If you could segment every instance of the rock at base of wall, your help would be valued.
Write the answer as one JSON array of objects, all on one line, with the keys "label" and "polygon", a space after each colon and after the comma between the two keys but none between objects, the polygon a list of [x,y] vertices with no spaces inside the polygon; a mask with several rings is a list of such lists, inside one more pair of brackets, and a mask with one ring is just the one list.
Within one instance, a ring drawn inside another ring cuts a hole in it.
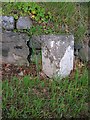
[{"label": "rock at base of wall", "polygon": [[17,29],[30,29],[32,26],[32,22],[29,17],[20,17],[18,20],[16,25]]},{"label": "rock at base of wall", "polygon": [[75,56],[77,56],[80,60],[84,62],[88,62],[90,59],[90,49],[89,42],[89,38],[85,37],[87,38],[82,42],[78,43],[80,42],[74,44],[76,45],[74,46],[75,48]]},{"label": "rock at base of wall", "polygon": [[82,60],[83,62],[87,62],[90,61],[90,47],[86,46],[85,46],[79,50],[78,54],[78,58]]},{"label": "rock at base of wall", "polygon": [[30,64],[28,62],[27,57],[29,54],[29,49],[26,43],[27,40],[29,39],[27,35],[25,34],[9,32],[3,32],[2,35],[2,62],[4,62],[14,64],[22,65],[26,65]]},{"label": "rock at base of wall", "polygon": [[55,76],[61,76],[59,77],[63,78],[69,75],[71,71],[72,69],[73,71],[73,67],[74,53],[74,39],[73,35],[66,36],[65,34],[65,36],[59,35],[60,36],[56,35],[44,35],[40,38],[44,41],[42,45],[42,67],[43,71],[47,76],[51,78]]}]

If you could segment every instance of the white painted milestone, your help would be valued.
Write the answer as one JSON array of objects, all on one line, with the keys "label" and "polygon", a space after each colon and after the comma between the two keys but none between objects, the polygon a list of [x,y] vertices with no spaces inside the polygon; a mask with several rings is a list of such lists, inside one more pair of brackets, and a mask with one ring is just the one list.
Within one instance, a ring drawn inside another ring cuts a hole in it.
[{"label": "white painted milestone", "polygon": [[41,37],[41,39],[45,39],[44,40],[42,44],[42,69],[45,74],[49,77],[51,78],[56,76],[60,76],[62,78],[67,77],[70,73],[72,69],[73,71],[73,67],[74,53],[74,39],[73,35],[67,35],[69,36],[65,35],[45,35]]}]

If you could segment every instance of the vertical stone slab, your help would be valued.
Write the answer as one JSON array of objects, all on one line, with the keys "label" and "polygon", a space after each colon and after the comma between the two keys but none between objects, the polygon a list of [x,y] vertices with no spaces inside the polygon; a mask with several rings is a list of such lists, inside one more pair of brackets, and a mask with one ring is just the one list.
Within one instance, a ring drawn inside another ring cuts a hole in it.
[{"label": "vertical stone slab", "polygon": [[45,74],[49,77],[51,78],[55,76],[61,76],[59,77],[63,78],[69,75],[71,71],[72,69],[73,71],[73,67],[74,53],[74,39],[73,35],[67,35],[69,36],[65,35],[64,36],[62,35],[44,35],[40,38],[45,40],[44,41],[42,44],[42,69]]}]

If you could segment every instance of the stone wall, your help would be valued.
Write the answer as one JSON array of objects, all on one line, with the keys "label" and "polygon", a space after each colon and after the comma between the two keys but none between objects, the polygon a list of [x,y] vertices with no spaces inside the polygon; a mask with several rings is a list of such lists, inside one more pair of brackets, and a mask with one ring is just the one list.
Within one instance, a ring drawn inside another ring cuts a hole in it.
[{"label": "stone wall", "polygon": [[[19,18],[16,22],[13,17],[13,16],[0,16],[0,17],[2,20],[2,27],[4,30],[8,30],[9,31],[15,29],[21,30],[24,29],[29,29],[33,26],[32,21],[29,17],[25,16],[27,17],[19,17]],[[81,43],[76,43],[75,41],[74,49],[75,47],[74,51],[74,55],[81,59],[82,61],[86,61],[90,60],[89,54],[90,52],[90,48],[89,44],[88,46],[89,42],[85,43],[79,42]],[[41,42],[40,36],[33,36],[30,42],[29,43],[30,46],[28,46],[32,48],[32,41],[34,46],[37,50],[40,49],[41,49],[41,45],[42,41]],[[85,38],[88,39],[85,41],[89,41],[89,37]]]},{"label": "stone wall", "polygon": [[21,17],[16,21],[15,21],[13,16],[1,16],[2,24],[0,26],[3,26],[1,27],[2,31],[1,29],[2,35],[2,41],[1,40],[0,42],[2,42],[2,58],[2,62],[16,64],[21,65],[25,64],[23,65],[28,65],[29,63],[28,59],[27,59],[30,53],[29,48],[27,45],[27,41],[29,41],[29,37],[26,33],[22,33],[16,32],[18,33],[13,32],[14,29],[21,30],[26,29],[30,29],[32,26],[32,22],[29,17]]},{"label": "stone wall", "polygon": [[[2,48],[1,47],[0,49],[2,49],[2,57],[3,62],[7,62],[9,63],[23,65],[21,64],[28,65],[31,60],[32,49],[35,49],[37,54],[38,54],[41,49],[42,49],[42,62],[43,70],[46,74],[46,75],[50,77],[57,73],[63,77],[64,76],[68,75],[73,68],[73,65],[74,55],[81,59],[82,61],[86,61],[90,60],[89,56],[88,58],[88,53],[90,53],[90,47],[88,44],[88,42],[84,44],[80,43],[75,43],[75,45],[74,46],[74,41],[72,35],[71,36],[66,36],[58,35],[60,36],[54,35],[50,35],[34,36],[34,34],[30,40],[29,37],[26,33],[16,33],[12,31],[15,29],[21,30],[25,29],[29,29],[34,25],[29,17],[20,17],[16,22],[12,16],[3,16],[1,17],[0,17],[2,20],[2,28],[0,22],[0,31],[2,31],[2,40],[0,40],[0,46],[2,43]],[[50,50],[46,58],[45,55],[48,50]],[[53,58],[53,60],[51,63],[51,58]],[[55,65],[58,67],[56,69]],[[56,64],[58,64],[58,66],[57,66]],[[53,69],[52,67],[53,65]],[[52,47],[53,46],[55,47]]]}]

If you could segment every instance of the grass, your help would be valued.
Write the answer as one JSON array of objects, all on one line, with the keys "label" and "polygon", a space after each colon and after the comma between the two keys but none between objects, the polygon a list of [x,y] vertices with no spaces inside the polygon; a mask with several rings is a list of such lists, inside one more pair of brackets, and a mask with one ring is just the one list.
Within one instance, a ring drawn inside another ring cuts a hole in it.
[{"label": "grass", "polygon": [[53,28],[56,32],[54,33],[59,34],[74,34],[75,40],[75,41],[79,41],[83,39],[84,36],[87,31],[88,19],[88,5],[89,4],[85,3],[82,5],[78,3],[68,2],[69,3],[65,2],[59,2],[53,3],[55,2],[50,2],[48,3],[39,3],[40,5],[46,9],[46,11],[50,11],[54,18],[54,23]]},{"label": "grass", "polygon": [[3,117],[6,118],[51,118],[49,117],[56,118],[60,118],[63,116],[67,118],[70,117],[75,117],[73,118],[80,117],[84,117],[84,115],[87,115],[88,111],[88,105],[87,107],[88,99],[87,101],[88,95],[88,74],[87,69],[84,69],[83,75],[79,75],[79,71],[77,70],[76,70],[74,78],[72,79],[68,77],[68,78],[61,80],[60,79],[60,78],[49,79],[41,80],[37,77],[25,76],[21,79],[19,80],[18,78],[14,77],[13,77],[11,81],[7,80],[4,80],[2,85],[3,89],[3,113]]}]

